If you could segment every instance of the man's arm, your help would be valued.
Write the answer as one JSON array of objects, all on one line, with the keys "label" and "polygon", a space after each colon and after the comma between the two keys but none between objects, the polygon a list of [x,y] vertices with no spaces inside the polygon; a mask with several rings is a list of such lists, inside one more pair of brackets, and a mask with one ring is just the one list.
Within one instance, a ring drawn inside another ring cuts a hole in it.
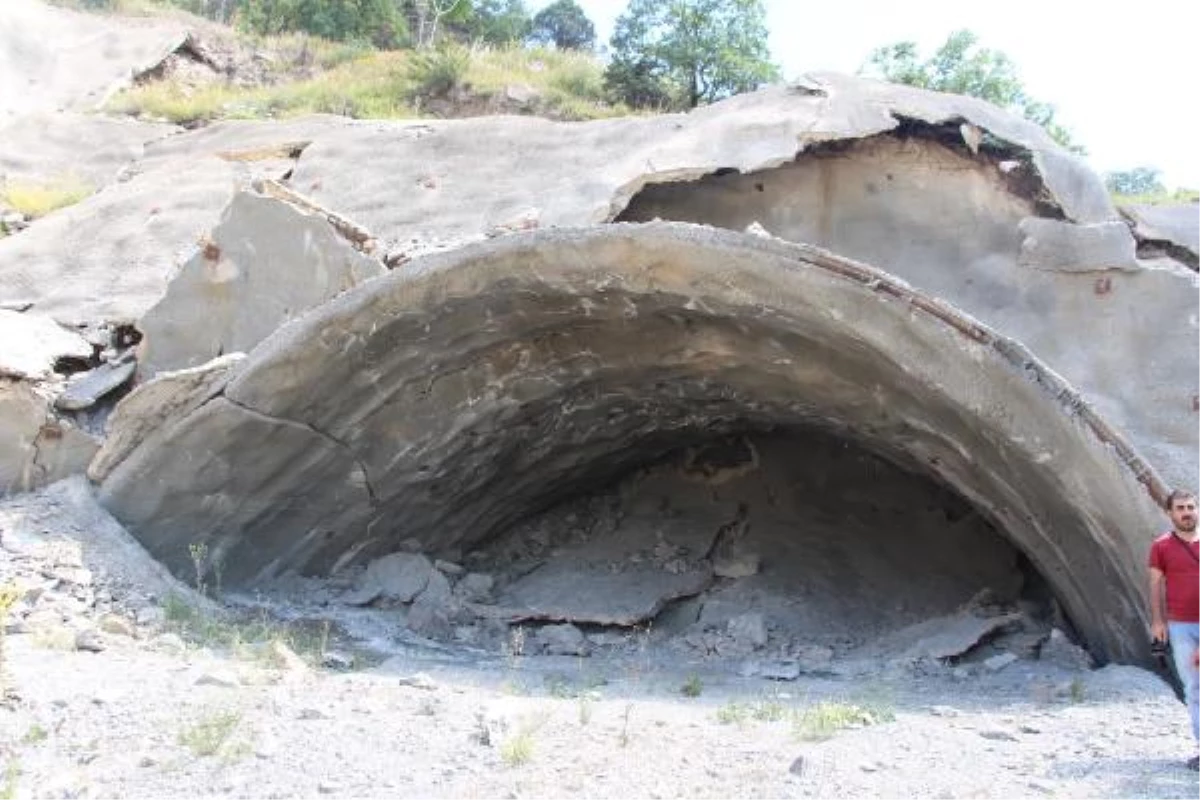
[{"label": "man's arm", "polygon": [[1149,595],[1151,615],[1151,633],[1153,639],[1163,641],[1167,640],[1166,621],[1165,576],[1162,571],[1154,567],[1149,567]]}]

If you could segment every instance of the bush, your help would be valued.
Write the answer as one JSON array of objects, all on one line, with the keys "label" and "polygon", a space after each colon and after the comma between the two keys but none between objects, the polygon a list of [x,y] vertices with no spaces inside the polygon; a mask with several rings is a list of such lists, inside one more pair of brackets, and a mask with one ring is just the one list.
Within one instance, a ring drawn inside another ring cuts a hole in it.
[{"label": "bush", "polygon": [[413,55],[409,61],[406,76],[410,84],[410,94],[414,97],[444,97],[461,85],[471,65],[471,52],[460,45],[449,45],[433,50],[420,51]]}]

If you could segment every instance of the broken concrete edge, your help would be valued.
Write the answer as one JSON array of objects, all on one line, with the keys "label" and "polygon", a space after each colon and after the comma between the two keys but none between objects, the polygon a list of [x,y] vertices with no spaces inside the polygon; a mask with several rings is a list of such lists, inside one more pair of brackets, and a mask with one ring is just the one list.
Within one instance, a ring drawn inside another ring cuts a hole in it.
[{"label": "broken concrete edge", "polygon": [[[813,130],[799,136],[795,152],[773,155],[748,164],[678,168],[646,172],[614,190],[606,212],[597,214],[594,223],[615,222],[637,194],[649,185],[692,181],[729,170],[745,174],[768,170],[817,152],[822,147],[833,147],[880,136],[916,135],[944,143],[954,139],[971,158],[982,159],[998,166],[1015,161],[1031,173],[1037,184],[1025,189],[1044,217],[1082,224],[1109,222],[1121,219],[1102,183],[1079,158],[1058,146],[1040,126],[1016,117],[998,107],[974,97],[947,94],[895,84],[851,78],[838,73],[814,72],[774,89],[821,98],[824,113],[845,89],[850,103],[856,102],[852,95],[862,88],[851,81],[879,87],[863,99],[881,113],[875,120],[856,120],[861,127]],[[689,111],[686,116],[706,113],[723,105],[719,103]],[[1006,175],[1013,170],[1001,169]]]},{"label": "broken concrete edge", "polygon": [[357,250],[365,255],[374,256],[377,249],[377,241],[367,229],[344,216],[328,209],[298,192],[272,179],[262,178],[252,182],[252,188],[262,195],[276,199],[291,205],[301,212],[314,214],[323,218],[348,242]]},{"label": "broken concrete edge", "polygon": [[92,111],[101,111],[115,95],[136,85],[145,80],[147,75],[151,74],[162,67],[164,61],[174,54],[182,51],[186,51],[193,37],[187,30],[181,30],[164,46],[160,52],[145,65],[133,67],[126,78],[115,82],[106,88],[92,107]]},{"label": "broken concrete edge", "polygon": [[[1159,230],[1140,217],[1136,207],[1119,206],[1117,210],[1130,229],[1138,248],[1147,247],[1158,249],[1193,272],[1200,272],[1200,253],[1185,243],[1178,240],[1166,232]],[[1200,227],[1200,211],[1197,211],[1196,224]]]},{"label": "broken concrete edge", "polygon": [[847,280],[859,283],[874,291],[907,302],[914,311],[934,317],[963,337],[989,347],[1016,372],[1022,373],[1042,390],[1067,417],[1079,419],[1097,440],[1113,450],[1120,462],[1145,489],[1150,498],[1159,506],[1164,502],[1169,489],[1159,475],[1118,430],[1105,421],[1069,382],[1043,362],[1022,343],[999,333],[946,302],[915,289],[907,283],[881,270],[808,244],[794,243],[745,234],[750,238],[782,250],[791,250],[813,265]]}]

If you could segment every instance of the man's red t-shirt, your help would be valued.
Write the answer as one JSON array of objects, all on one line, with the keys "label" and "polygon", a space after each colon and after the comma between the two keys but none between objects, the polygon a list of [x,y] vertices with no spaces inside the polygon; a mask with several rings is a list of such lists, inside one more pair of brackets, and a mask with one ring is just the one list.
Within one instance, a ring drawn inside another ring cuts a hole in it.
[{"label": "man's red t-shirt", "polygon": [[1149,566],[1165,574],[1166,586],[1167,619],[1174,622],[1200,622],[1200,544],[1200,538],[1188,543],[1169,532],[1154,540],[1149,553]]}]

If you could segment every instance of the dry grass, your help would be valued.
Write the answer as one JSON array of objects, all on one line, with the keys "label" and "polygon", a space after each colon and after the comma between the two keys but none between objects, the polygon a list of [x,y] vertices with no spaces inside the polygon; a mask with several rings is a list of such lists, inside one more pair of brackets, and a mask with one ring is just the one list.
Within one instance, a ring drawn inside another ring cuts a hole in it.
[{"label": "dry grass", "polygon": [[265,40],[264,47],[277,54],[279,77],[298,70],[316,74],[297,80],[283,80],[271,86],[244,87],[222,84],[194,87],[169,80],[137,86],[118,95],[108,104],[111,111],[183,124],[203,123],[223,119],[265,119],[324,113],[367,119],[415,118],[423,98],[447,95],[453,88],[475,98],[502,95],[509,86],[528,85],[536,96],[534,107],[541,113],[567,120],[581,120],[629,114],[628,107],[606,103],[603,92],[601,63],[593,57],[577,53],[532,49],[457,48],[441,53],[416,53],[412,51],[372,51],[349,45],[326,42],[310,37],[288,36]]},{"label": "dry grass", "polygon": [[40,217],[59,209],[73,205],[90,196],[94,191],[94,187],[79,179],[71,176],[45,181],[9,180],[0,187],[0,202],[30,218]]}]

